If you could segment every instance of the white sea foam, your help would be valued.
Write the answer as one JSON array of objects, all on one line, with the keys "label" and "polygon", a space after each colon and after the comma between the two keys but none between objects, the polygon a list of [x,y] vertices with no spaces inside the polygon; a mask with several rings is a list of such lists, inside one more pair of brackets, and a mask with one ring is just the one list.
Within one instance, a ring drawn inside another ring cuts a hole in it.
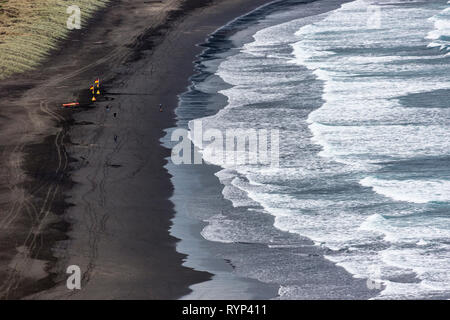
[{"label": "white sea foam", "polygon": [[383,180],[370,177],[366,177],[359,182],[364,186],[370,187],[378,193],[399,201],[406,201],[418,203],[425,203],[434,201],[437,202],[446,202],[450,201],[450,181],[446,180],[431,181],[429,180]]},{"label": "white sea foam", "polygon": [[224,243],[229,243],[238,242],[240,239],[236,237],[236,233],[232,231],[236,228],[235,222],[231,221],[221,214],[217,214],[207,220],[208,224],[201,232],[201,235],[206,239],[212,241]]},{"label": "white sea foam", "polygon": [[409,269],[415,273],[417,282],[404,284],[392,281],[389,282],[387,289],[383,291],[380,298],[420,298],[437,296],[450,290],[450,275],[448,271],[448,263],[450,256],[450,248],[441,246],[432,250],[419,248],[409,249],[388,249],[380,253],[380,259],[387,265],[399,268],[404,270]]},{"label": "white sea foam", "polygon": [[439,217],[432,219],[424,219],[419,216],[411,215],[400,219],[396,218],[391,218],[387,219],[380,214],[373,214],[366,219],[360,226],[359,229],[384,235],[384,240],[396,244],[417,244],[419,241],[421,246],[425,246],[427,244],[434,245],[438,239],[445,239],[450,237],[450,228],[445,218]]},{"label": "white sea foam", "polygon": [[[427,106],[412,108],[402,106],[397,97],[450,88],[449,74],[441,64],[427,64],[420,61],[437,61],[446,57],[445,53],[438,55],[416,55],[415,51],[397,56],[383,54],[376,56],[376,46],[388,49],[393,47],[436,46],[445,47],[448,34],[448,8],[437,12],[435,8],[423,8],[398,7],[388,10],[382,8],[381,32],[361,32],[365,27],[365,1],[356,1],[344,5],[320,22],[300,29],[297,34],[302,39],[293,46],[295,58],[293,62],[307,66],[324,84],[323,106],[310,114],[308,120],[314,141],[323,147],[320,155],[342,163],[364,173],[372,171],[386,160],[405,159],[416,157],[448,155],[450,149],[447,123],[450,115],[444,107],[433,113]],[[416,297],[448,291],[449,278],[441,271],[431,271],[431,264],[426,263],[423,271],[415,261],[425,262],[425,257],[434,263],[448,269],[448,259],[442,255],[419,250],[423,256],[416,252],[393,248],[388,250],[370,253],[362,251],[347,255],[328,256],[330,259],[359,277],[373,277],[369,266],[391,270],[382,272],[385,288],[382,297]],[[420,219],[413,218],[385,219],[381,213],[375,213],[359,221],[358,231],[353,234],[354,239],[361,237],[361,231],[380,235],[395,246],[405,243],[419,243],[420,247],[427,248],[426,244],[449,238],[450,234],[444,218],[440,224],[438,218]],[[420,204],[450,201],[450,180],[388,180],[365,176],[359,183],[390,199]],[[406,274],[409,269],[418,275],[419,282],[403,284],[386,280],[393,271],[403,270]],[[393,251],[396,257],[405,257],[406,264],[392,262]],[[356,50],[374,47],[369,56],[363,49],[360,54],[351,53],[352,48]],[[318,237],[327,244],[335,245],[335,241]],[[337,224],[341,225],[346,216],[340,216]],[[416,71],[415,77],[402,76]],[[341,54],[340,50],[348,50],[350,54]],[[440,286],[436,285],[440,280],[447,284]],[[428,277],[435,277],[434,282]]]},{"label": "white sea foam", "polygon": [[[244,165],[224,167],[217,175],[224,186],[223,194],[236,207],[260,205],[275,218],[274,226],[281,230],[309,237],[317,244],[326,246],[334,251],[326,257],[360,278],[379,279],[385,287],[380,297],[393,298],[411,298],[435,296],[448,293],[450,280],[443,270],[448,267],[448,250],[443,243],[450,238],[449,224],[444,217],[437,215],[424,216],[423,212],[432,202],[450,202],[450,182],[444,179],[429,178],[375,178],[375,171],[383,167],[386,162],[450,155],[450,109],[445,106],[431,108],[427,105],[404,105],[400,97],[450,89],[450,72],[445,52],[424,51],[431,42],[441,41],[447,27],[436,19],[441,19],[444,8],[436,6],[387,6],[382,8],[381,30],[367,27],[368,1],[358,0],[344,5],[331,13],[294,21],[262,30],[254,36],[254,41],[241,48],[240,53],[226,59],[219,67],[217,74],[232,87],[221,92],[228,98],[228,105],[213,116],[202,119],[205,127],[224,129],[230,127],[277,128],[281,130],[280,145],[281,166],[277,168]],[[245,241],[245,236],[236,230],[243,226],[219,213],[209,220],[202,234],[207,239],[224,242]],[[323,84],[323,94],[319,97],[311,97],[295,90],[298,83],[312,82],[311,75],[295,70],[294,66],[307,66]],[[280,289],[281,297],[294,298],[301,294],[299,287],[284,285]],[[307,116],[304,100],[324,100],[323,105]],[[246,230],[248,238],[258,232],[256,228]],[[279,49],[291,43],[293,53]],[[287,100],[296,102],[291,104],[279,102]],[[319,145],[321,158],[317,156]]]},{"label": "white sea foam", "polygon": [[446,8],[436,15],[430,18],[429,20],[434,23],[435,30],[430,31],[425,38],[433,41],[429,43],[429,47],[440,47],[441,50],[449,51],[450,39],[450,8]]}]

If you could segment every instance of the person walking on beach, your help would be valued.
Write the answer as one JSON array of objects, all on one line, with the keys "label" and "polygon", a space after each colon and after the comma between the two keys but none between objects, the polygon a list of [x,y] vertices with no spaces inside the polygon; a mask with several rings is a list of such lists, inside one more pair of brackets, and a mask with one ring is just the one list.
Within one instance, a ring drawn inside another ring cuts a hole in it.
[{"label": "person walking on beach", "polygon": [[162,104],[159,104],[159,112],[160,112],[164,111],[162,109]]}]

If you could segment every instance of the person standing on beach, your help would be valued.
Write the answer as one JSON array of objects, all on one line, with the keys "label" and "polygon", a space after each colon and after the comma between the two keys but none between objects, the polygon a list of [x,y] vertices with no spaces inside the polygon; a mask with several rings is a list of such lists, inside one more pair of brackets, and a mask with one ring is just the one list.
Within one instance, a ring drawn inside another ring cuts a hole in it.
[{"label": "person standing on beach", "polygon": [[159,111],[162,112],[162,104],[159,104]]}]

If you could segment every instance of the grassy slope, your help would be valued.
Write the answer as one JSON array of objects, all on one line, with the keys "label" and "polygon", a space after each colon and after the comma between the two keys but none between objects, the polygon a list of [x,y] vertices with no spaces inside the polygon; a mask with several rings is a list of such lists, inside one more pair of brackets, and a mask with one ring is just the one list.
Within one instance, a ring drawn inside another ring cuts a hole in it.
[{"label": "grassy slope", "polygon": [[109,0],[74,0],[70,1],[58,0],[0,0],[0,79],[8,77],[15,73],[21,72],[29,70],[38,65],[40,61],[46,57],[51,49],[55,47],[58,41],[66,37],[70,31],[67,28],[66,23],[69,16],[66,12],[67,7],[71,5],[78,5],[81,10],[81,16],[82,24],[85,23],[92,13],[99,8],[104,7]]}]

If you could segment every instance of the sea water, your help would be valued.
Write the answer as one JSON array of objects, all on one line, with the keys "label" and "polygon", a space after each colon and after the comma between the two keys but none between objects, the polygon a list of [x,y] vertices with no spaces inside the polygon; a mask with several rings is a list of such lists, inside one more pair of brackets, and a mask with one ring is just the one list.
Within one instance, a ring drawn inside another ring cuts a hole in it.
[{"label": "sea water", "polygon": [[[192,89],[181,98],[182,104],[194,96],[198,102],[203,94],[202,113],[191,112],[187,125],[192,127],[193,119],[202,120],[203,127],[224,130],[231,128],[279,129],[279,166],[220,164],[222,169],[216,174],[223,185],[223,195],[237,208],[262,208],[265,214],[273,216],[273,226],[282,231],[308,237],[318,246],[327,248],[326,258],[345,269],[356,277],[376,280],[382,289],[377,298],[450,298],[450,290],[450,4],[445,1],[380,1],[358,0],[342,4],[338,9],[308,17],[296,18],[296,9],[300,15],[302,7],[289,7],[289,20],[260,30],[243,43],[224,52],[214,52],[221,62],[212,69],[213,75],[195,78]],[[246,215],[230,218],[222,212],[209,217],[201,235],[208,240],[228,243],[261,239],[265,228],[256,226],[243,230],[239,221],[245,221]],[[280,298],[295,298],[298,286],[286,284],[280,287]],[[206,54],[200,64],[208,70],[211,56]],[[225,97],[224,108],[213,108],[221,98]],[[212,88],[220,86],[221,90],[214,96]],[[205,161],[214,163],[214,159],[205,157]]]}]

